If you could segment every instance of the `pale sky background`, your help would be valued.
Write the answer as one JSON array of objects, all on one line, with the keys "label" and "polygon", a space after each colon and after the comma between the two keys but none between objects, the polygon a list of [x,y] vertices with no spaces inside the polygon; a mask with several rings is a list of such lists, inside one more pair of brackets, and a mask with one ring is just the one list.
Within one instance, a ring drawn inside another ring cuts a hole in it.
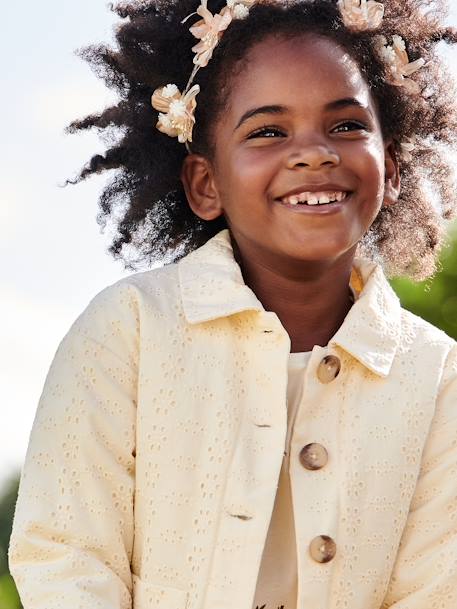
[{"label": "pale sky background", "polygon": [[[102,109],[115,100],[114,94],[92,73],[88,65],[72,53],[79,47],[98,42],[112,42],[112,26],[118,20],[103,0],[45,0],[35,3],[30,0],[24,3],[4,2],[2,6],[2,33],[0,40],[2,143],[0,150],[1,181],[0,186],[0,314],[3,321],[0,333],[0,383],[2,399],[0,425],[0,482],[22,463],[37,404],[49,366],[60,341],[75,319],[100,290],[128,273],[106,252],[110,235],[102,235],[95,219],[98,209],[98,197],[109,176],[96,176],[77,186],[57,187],[67,178],[72,178],[93,153],[104,152],[104,146],[95,133],[66,136],[62,130],[71,120]],[[457,6],[453,6],[450,22],[457,25]],[[457,52],[449,56],[452,63],[457,64]]]}]

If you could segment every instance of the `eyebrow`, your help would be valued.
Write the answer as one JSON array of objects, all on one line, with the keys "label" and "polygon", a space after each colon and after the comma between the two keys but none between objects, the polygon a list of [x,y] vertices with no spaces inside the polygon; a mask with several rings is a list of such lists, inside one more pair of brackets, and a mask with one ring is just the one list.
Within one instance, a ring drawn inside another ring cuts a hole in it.
[{"label": "eyebrow", "polygon": [[[260,107],[251,109],[244,113],[240,119],[235,129],[236,130],[247,120],[255,116],[263,114],[271,114],[275,115],[288,113],[289,109],[287,106],[277,105],[266,105]],[[368,111],[372,116],[372,113],[369,107],[356,98],[350,97],[339,99],[327,103],[324,107],[324,111],[338,110],[353,106]]]}]

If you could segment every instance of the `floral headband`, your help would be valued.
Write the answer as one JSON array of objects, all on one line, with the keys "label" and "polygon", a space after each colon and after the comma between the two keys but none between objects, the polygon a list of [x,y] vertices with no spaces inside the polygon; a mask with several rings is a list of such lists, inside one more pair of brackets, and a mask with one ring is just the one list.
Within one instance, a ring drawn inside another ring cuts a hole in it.
[{"label": "floral headband", "polygon": [[[195,54],[193,62],[194,67],[183,94],[175,84],[169,84],[155,90],[151,98],[152,107],[160,112],[156,128],[171,137],[177,137],[179,142],[185,144],[187,151],[191,153],[188,142],[192,142],[192,133],[195,122],[196,97],[201,90],[198,84],[191,86],[199,69],[207,66],[224,32],[234,20],[247,18],[251,7],[263,0],[227,0],[226,5],[219,13],[213,15],[207,8],[207,0],[202,0],[196,12],[183,19],[182,24],[195,14],[202,18],[190,28],[190,32],[199,42],[191,49]],[[393,85],[404,87],[412,95],[420,94],[420,86],[409,77],[426,64],[423,58],[410,62],[404,40],[398,35],[393,36],[391,46],[383,35],[377,35],[374,40],[375,48],[379,57],[386,67],[388,82]],[[384,5],[374,0],[338,0],[338,6],[344,24],[349,30],[356,31],[376,30],[381,24],[384,16]],[[414,139],[401,143],[401,155],[404,161],[411,161],[411,153],[415,147]]]}]

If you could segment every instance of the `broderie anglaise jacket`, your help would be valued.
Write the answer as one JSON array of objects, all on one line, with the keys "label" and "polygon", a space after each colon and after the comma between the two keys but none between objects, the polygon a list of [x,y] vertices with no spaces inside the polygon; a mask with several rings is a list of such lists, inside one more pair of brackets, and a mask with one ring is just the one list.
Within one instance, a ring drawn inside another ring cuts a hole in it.
[{"label": "broderie anglaise jacket", "polygon": [[[228,230],[221,233],[176,264],[128,277],[100,292],[73,325],[57,350],[40,400],[23,471],[10,548],[10,567],[26,609],[250,609],[285,448],[287,363],[291,342],[275,313],[266,311],[247,286],[233,257]],[[379,267],[365,260],[355,261],[365,286],[340,329],[325,348],[315,346],[306,372],[303,401],[295,425],[301,429],[289,451],[292,460],[308,442],[323,443],[330,455],[325,471],[302,471],[302,513],[296,517],[299,609],[457,609],[457,349],[453,339],[402,309]],[[337,545],[334,559],[324,564],[314,561],[308,546],[319,535],[329,535]],[[330,353],[340,359],[341,371],[332,382],[320,383],[316,373],[321,360]]]}]

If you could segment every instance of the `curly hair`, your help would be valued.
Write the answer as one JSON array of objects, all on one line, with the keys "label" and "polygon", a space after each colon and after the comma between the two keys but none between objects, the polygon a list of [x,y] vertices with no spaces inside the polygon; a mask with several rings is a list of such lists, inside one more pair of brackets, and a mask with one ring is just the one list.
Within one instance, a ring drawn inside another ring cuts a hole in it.
[{"label": "curly hair", "polygon": [[[415,136],[417,144],[411,161],[400,160],[402,187],[397,205],[383,207],[359,247],[359,252],[380,262],[389,276],[403,275],[419,281],[436,272],[437,257],[444,242],[446,222],[457,214],[457,191],[450,152],[456,148],[457,116],[455,84],[439,54],[438,43],[442,41],[452,44],[457,41],[457,31],[443,25],[442,20],[447,13],[447,0],[384,0],[385,14],[381,27],[374,33],[384,35],[390,41],[395,33],[406,40],[410,62],[422,56],[429,64],[414,75],[422,94],[414,95],[387,82],[386,70],[375,49],[373,32],[351,32],[344,26],[335,0],[307,0],[291,2],[274,0],[255,4],[246,19],[234,21],[224,34],[208,66],[198,72],[195,81],[201,88],[197,106],[192,151],[210,157],[214,154],[213,128],[227,103],[232,78],[249,49],[268,36],[291,37],[311,33],[332,39],[355,59],[377,103],[384,137],[394,139],[399,154],[404,140]],[[103,155],[94,155],[74,180],[66,180],[65,184],[75,184],[94,174],[113,169],[117,171],[101,193],[97,221],[104,228],[108,220],[115,222],[116,232],[109,250],[114,257],[122,259],[126,268],[135,269],[139,263],[176,260],[201,245],[227,225],[223,217],[208,222],[195,216],[188,205],[180,178],[181,165],[187,153],[184,146],[156,129],[157,114],[151,106],[151,96],[154,90],[168,83],[176,83],[182,91],[193,68],[191,47],[196,43],[187,25],[180,22],[196,10],[201,0],[128,0],[109,7],[125,20],[116,29],[117,49],[101,44],[84,47],[76,51],[120,98],[118,104],[70,123],[64,131],[71,133],[95,127],[106,136],[110,146]],[[221,0],[209,0],[208,7],[214,14],[226,4]]]}]

